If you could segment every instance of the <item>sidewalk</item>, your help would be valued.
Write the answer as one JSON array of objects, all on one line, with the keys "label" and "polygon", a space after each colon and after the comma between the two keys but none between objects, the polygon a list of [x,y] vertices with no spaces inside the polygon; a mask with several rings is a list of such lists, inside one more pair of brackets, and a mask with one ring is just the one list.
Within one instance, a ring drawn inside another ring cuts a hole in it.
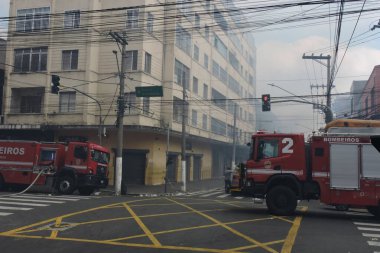
[{"label": "sidewalk", "polygon": [[[181,190],[182,183],[171,183],[169,182],[166,187],[166,193],[165,190],[165,185],[154,185],[156,186],[148,185],[139,185],[127,184],[127,190],[126,195],[169,195],[183,192]],[[207,190],[216,189],[224,189],[224,176],[219,178],[209,179],[196,181],[192,181],[187,183],[186,187],[187,192],[191,192]],[[100,189],[101,195],[110,195],[114,194],[114,186],[108,186],[106,189]]]}]

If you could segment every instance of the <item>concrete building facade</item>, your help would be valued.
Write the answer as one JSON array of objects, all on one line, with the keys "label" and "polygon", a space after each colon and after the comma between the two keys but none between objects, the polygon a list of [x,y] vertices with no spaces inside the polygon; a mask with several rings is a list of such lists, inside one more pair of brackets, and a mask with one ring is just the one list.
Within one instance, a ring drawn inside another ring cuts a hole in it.
[{"label": "concrete building facade", "polygon": [[[235,19],[238,15],[229,16],[225,10],[234,2],[228,1],[203,1],[194,3],[184,0],[171,1],[139,0],[124,1],[110,0],[59,1],[53,0],[11,0],[9,16],[18,17],[9,22],[9,39],[7,47],[6,84],[4,95],[4,124],[0,126],[0,138],[34,139],[51,141],[86,140],[98,142],[112,150],[112,164],[117,144],[117,102],[119,91],[120,50],[117,44],[109,35],[110,31],[125,35],[128,42],[126,56],[126,81],[124,98],[126,104],[124,118],[123,180],[127,183],[146,184],[163,184],[165,176],[173,181],[181,181],[181,168],[180,164],[183,91],[185,86],[185,95],[187,180],[198,180],[221,176],[226,166],[231,164],[232,141],[234,115],[237,119],[236,128],[238,146],[237,161],[242,160],[246,154],[243,144],[249,141],[251,133],[256,129],[254,101],[256,94],[256,59],[254,41],[251,35],[242,33]],[[135,88],[144,86],[163,86],[163,97],[136,97]],[[59,75],[61,84],[59,94],[50,93],[52,75]],[[113,179],[113,169],[111,169],[111,183]]]},{"label": "concrete building facade", "polygon": [[369,119],[380,119],[380,98],[379,94],[380,88],[380,64],[374,67],[370,76],[364,87],[363,91],[360,98],[360,118]]}]

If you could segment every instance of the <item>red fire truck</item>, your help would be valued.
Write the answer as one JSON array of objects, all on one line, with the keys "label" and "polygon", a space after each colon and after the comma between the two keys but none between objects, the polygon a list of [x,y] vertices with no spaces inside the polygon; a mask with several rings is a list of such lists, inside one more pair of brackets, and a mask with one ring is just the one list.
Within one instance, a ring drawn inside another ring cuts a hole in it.
[{"label": "red fire truck", "polygon": [[232,176],[231,187],[231,194],[248,196],[265,200],[270,213],[278,215],[290,215],[296,210],[297,200],[303,200],[318,199],[323,203],[330,205],[360,208],[367,208],[371,214],[380,217],[380,128],[380,121],[338,120],[326,126],[327,132],[320,136],[313,136],[305,143],[303,134],[287,134],[259,132],[253,135],[250,147],[250,157],[245,163],[240,165]]},{"label": "red fire truck", "polygon": [[61,194],[72,194],[77,188],[81,194],[91,194],[95,188],[99,188],[106,187],[108,183],[108,171],[109,153],[108,149],[96,144],[88,142],[50,143],[45,143],[30,141],[0,141],[0,188],[4,188],[7,185],[14,184],[29,185],[34,182],[35,186],[49,185],[53,187]]}]

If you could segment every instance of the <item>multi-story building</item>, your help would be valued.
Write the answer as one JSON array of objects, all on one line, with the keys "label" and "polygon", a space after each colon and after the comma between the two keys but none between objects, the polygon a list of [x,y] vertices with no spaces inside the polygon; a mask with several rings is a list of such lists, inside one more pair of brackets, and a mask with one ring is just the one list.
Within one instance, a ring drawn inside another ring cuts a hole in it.
[{"label": "multi-story building", "polygon": [[380,119],[380,110],[379,108],[380,104],[379,95],[378,95],[380,88],[380,65],[376,65],[373,69],[371,74],[363,89],[363,91],[360,97],[360,118],[371,119]]},{"label": "multi-story building", "polygon": [[351,95],[350,115],[349,117],[352,118],[358,118],[360,114],[360,99],[364,88],[367,82],[368,81],[362,80],[360,81],[353,81],[351,87],[350,91]]},{"label": "multi-story building", "polygon": [[[231,163],[233,124],[235,114],[238,147],[237,160],[242,160],[242,144],[248,141],[250,135],[255,129],[255,109],[253,105],[255,94],[256,59],[254,41],[251,35],[240,31],[238,22],[242,17],[235,12],[231,16],[226,9],[234,4],[230,1],[200,1],[176,0],[160,2],[154,0],[136,1],[99,0],[67,1],[43,0],[30,1],[20,0],[10,0],[10,16],[17,17],[9,22],[9,40],[7,54],[7,79],[4,108],[5,124],[1,126],[1,138],[23,138],[45,140],[59,140],[82,139],[101,142],[115,153],[117,142],[117,102],[119,91],[120,52],[117,44],[109,35],[111,31],[125,37],[128,43],[126,51],[126,70],[124,130],[123,177],[126,183],[162,184],[165,176],[174,181],[180,181],[181,175],[180,156],[181,148],[182,106],[185,102],[187,180],[205,179],[222,175],[225,167]],[[135,88],[143,86],[163,86],[163,97],[136,97]],[[52,74],[60,77],[60,93],[55,94],[50,93]],[[186,95],[183,102],[183,89]]]}]

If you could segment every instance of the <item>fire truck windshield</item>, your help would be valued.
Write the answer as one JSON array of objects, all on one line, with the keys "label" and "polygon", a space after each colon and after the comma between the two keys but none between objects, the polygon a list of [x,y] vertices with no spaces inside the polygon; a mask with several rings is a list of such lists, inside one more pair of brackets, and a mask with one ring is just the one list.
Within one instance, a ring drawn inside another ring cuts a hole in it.
[{"label": "fire truck windshield", "polygon": [[92,160],[100,163],[107,164],[108,164],[109,160],[109,155],[108,153],[97,150],[92,150],[91,152],[91,156]]}]

